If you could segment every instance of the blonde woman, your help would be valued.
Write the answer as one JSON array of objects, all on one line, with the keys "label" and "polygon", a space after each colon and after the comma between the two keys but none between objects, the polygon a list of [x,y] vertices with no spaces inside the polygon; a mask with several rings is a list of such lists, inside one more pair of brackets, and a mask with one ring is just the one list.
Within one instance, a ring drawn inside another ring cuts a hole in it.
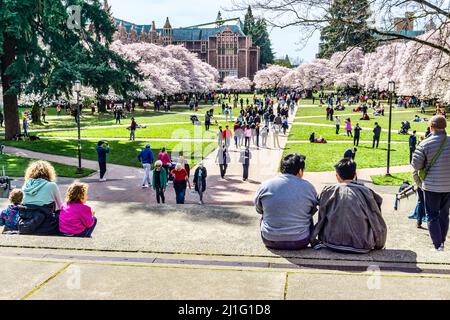
[{"label": "blonde woman", "polygon": [[51,164],[45,161],[37,161],[30,164],[26,171],[24,185],[22,189],[24,195],[23,200],[23,204],[27,209],[22,212],[19,222],[19,232],[22,234],[47,235],[53,235],[58,233],[58,220],[55,215],[55,211],[59,210],[63,203],[59,189],[56,183],[56,175],[55,170]]}]

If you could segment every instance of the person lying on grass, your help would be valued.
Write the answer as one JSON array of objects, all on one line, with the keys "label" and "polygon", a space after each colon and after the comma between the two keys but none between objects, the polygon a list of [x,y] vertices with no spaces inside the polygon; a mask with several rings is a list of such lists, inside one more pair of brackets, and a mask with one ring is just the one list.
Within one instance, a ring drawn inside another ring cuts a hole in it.
[{"label": "person lying on grass", "polygon": [[382,216],[381,207],[383,200],[380,196],[366,186],[354,182],[356,178],[356,171],[357,165],[355,161],[347,158],[340,161],[336,164],[336,176],[338,183],[333,186],[329,186],[325,187],[319,199],[319,218],[311,237],[311,242],[316,250],[325,247],[333,251],[344,253],[366,254],[373,250],[379,250],[385,248],[387,233],[387,226]]}]

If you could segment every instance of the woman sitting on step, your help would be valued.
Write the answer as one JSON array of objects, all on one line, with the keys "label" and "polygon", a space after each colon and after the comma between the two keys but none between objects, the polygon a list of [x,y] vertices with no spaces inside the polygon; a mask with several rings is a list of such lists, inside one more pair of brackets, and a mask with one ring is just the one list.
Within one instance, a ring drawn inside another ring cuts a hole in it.
[{"label": "woman sitting on step", "polygon": [[61,196],[60,191],[56,183],[56,175],[55,170],[51,164],[45,161],[36,161],[31,164],[26,171],[24,185],[22,189],[24,197],[22,205],[25,207],[20,209],[18,228],[20,234],[33,235],[59,235],[58,220],[58,214],[56,213],[61,207],[63,202]]}]

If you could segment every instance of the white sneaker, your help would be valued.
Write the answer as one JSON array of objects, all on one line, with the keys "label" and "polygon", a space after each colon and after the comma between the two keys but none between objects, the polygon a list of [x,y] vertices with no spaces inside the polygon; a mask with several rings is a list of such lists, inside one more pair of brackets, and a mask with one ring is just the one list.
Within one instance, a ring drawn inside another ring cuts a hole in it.
[{"label": "white sneaker", "polygon": [[106,178],[102,178],[104,179],[99,179],[100,182],[106,182],[107,181]]},{"label": "white sneaker", "polygon": [[201,201],[198,202],[199,205],[203,205],[203,202]]}]

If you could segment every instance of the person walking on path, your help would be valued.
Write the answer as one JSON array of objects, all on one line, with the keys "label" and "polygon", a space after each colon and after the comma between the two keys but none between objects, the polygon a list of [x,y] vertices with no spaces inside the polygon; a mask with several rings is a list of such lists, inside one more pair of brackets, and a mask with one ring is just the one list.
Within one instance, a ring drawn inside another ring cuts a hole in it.
[{"label": "person walking on path", "polygon": [[373,131],[374,134],[373,139],[373,148],[377,147],[376,148],[378,149],[379,148],[379,144],[381,135],[382,129],[379,125],[377,121],[375,124],[375,127]]},{"label": "person walking on path", "polygon": [[220,168],[220,173],[223,180],[225,177],[228,166],[228,165],[231,161],[231,158],[229,153],[226,147],[226,145],[223,145],[222,148],[219,148],[216,158],[216,163],[218,163]]},{"label": "person walking on path", "polygon": [[135,133],[138,126],[138,125],[134,118],[131,119],[131,124],[129,128],[130,130],[130,141],[135,141]]},{"label": "person walking on path", "polygon": [[42,108],[42,122],[45,123],[46,123],[46,117],[47,113],[46,108]]},{"label": "person walking on path", "polygon": [[211,123],[211,117],[209,113],[209,111],[207,111],[205,117],[205,130],[208,131],[209,131],[209,130]]},{"label": "person walking on path", "polygon": [[359,123],[357,123],[354,129],[354,146],[358,147],[359,146],[360,138],[361,133],[362,129],[359,125]]},{"label": "person walking on path", "polygon": [[122,109],[118,107],[115,111],[116,120],[116,124],[121,124],[122,114],[123,116],[123,111]]},{"label": "person walking on path", "polygon": [[193,181],[195,189],[195,190],[199,195],[199,203],[200,205],[204,204],[203,199],[203,194],[206,190],[206,185],[207,171],[205,167],[204,166],[203,162],[200,162],[198,167],[195,172]]},{"label": "person walking on path", "polygon": [[232,135],[233,137],[231,130],[230,131],[228,124],[223,132],[223,140],[224,142],[228,149],[231,145]]},{"label": "person walking on path", "polygon": [[162,165],[168,175],[170,173],[169,168],[170,163],[171,165],[171,159],[168,153],[167,152],[165,147],[163,147],[158,155],[158,161],[159,159],[162,163]]},{"label": "person walking on path", "polygon": [[347,136],[352,137],[353,137],[352,130],[353,132],[353,129],[351,123],[351,119],[349,118],[345,120],[345,121]]},{"label": "person walking on path", "polygon": [[23,120],[23,128],[24,136],[27,137],[28,137],[28,121],[27,117],[24,117]]},{"label": "person walking on path", "polygon": [[150,189],[151,185],[151,181],[150,174],[154,160],[154,155],[152,150],[150,144],[147,144],[145,148],[139,153],[137,157],[143,166],[144,170],[144,176],[142,184],[142,188],[146,188],[146,183]]},{"label": "person walking on path", "polygon": [[340,128],[341,122],[341,120],[339,116],[336,116],[335,119],[336,131],[336,135],[339,135]]},{"label": "person walking on path", "polygon": [[424,200],[428,223],[428,228],[434,247],[438,251],[444,251],[445,244],[449,228],[450,194],[450,142],[446,133],[447,122],[444,116],[434,116],[429,122],[431,134],[428,138],[418,145],[413,155],[412,166],[415,169],[414,176],[419,188],[424,191]]},{"label": "person walking on path", "polygon": [[413,155],[416,149],[417,145],[417,140],[416,131],[412,131],[414,132],[410,135],[409,140],[410,158],[410,164],[412,161]]},{"label": "person walking on path", "polygon": [[223,133],[222,126],[219,126],[219,128],[217,134],[217,139],[218,145],[219,147],[223,145],[224,137]]},{"label": "person walking on path", "polygon": [[333,121],[334,117],[333,119],[334,114],[334,110],[331,106],[330,115],[330,121]]},{"label": "person walking on path", "polygon": [[0,127],[3,127],[4,117],[3,113],[4,112],[0,111]]},{"label": "person walking on path", "polygon": [[247,125],[244,130],[245,142],[245,147],[250,147],[251,140],[252,136],[252,130],[250,126],[251,125]]},{"label": "person walking on path", "polygon": [[267,142],[269,133],[269,129],[268,125],[265,125],[261,130],[262,146],[262,147],[267,148]]},{"label": "person walking on path", "polygon": [[167,172],[164,168],[162,162],[163,161],[158,160],[155,164],[155,168],[153,171],[152,184],[154,189],[156,193],[156,199],[158,204],[163,203],[164,205],[165,201],[165,193],[167,188],[168,182],[168,176]]},{"label": "person walking on path", "polygon": [[245,147],[247,148],[241,152],[240,157],[240,163],[242,163],[243,167],[243,180],[244,182],[248,180],[249,175],[249,171],[250,161],[252,158],[252,154],[249,147]]},{"label": "person walking on path", "polygon": [[105,176],[107,169],[107,164],[106,155],[110,153],[110,148],[109,144],[103,141],[99,141],[97,145],[96,149],[98,156],[98,160],[100,172],[100,182],[106,182]]},{"label": "person walking on path", "polygon": [[274,125],[273,128],[273,145],[274,149],[280,149],[279,135],[281,130],[279,125]]},{"label": "person walking on path", "polygon": [[[177,163],[175,169],[171,171],[171,175],[172,175],[174,179],[173,184],[176,195],[176,203],[179,204],[184,204],[185,202],[186,190],[189,183],[189,181],[186,170],[183,167],[180,163]],[[190,189],[190,184],[189,187]]]},{"label": "person walking on path", "polygon": [[190,167],[189,162],[185,159],[182,151],[180,151],[179,156],[177,163],[180,163],[186,171],[188,175],[188,178],[190,178]]},{"label": "person walking on path", "polygon": [[260,122],[257,122],[255,126],[255,136],[257,149],[259,150],[260,144],[260,126],[261,128]]},{"label": "person walking on path", "polygon": [[242,147],[243,133],[241,123],[237,120],[234,125],[234,142],[235,140],[236,149],[238,149],[241,145]]}]

